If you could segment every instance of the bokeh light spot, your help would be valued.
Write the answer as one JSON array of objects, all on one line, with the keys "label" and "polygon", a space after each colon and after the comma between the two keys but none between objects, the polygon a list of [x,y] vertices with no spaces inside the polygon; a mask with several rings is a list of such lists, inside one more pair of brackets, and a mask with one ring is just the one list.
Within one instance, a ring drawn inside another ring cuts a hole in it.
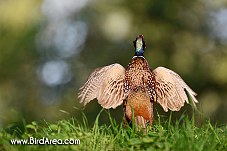
[{"label": "bokeh light spot", "polygon": [[223,44],[227,44],[227,25],[226,27],[227,23],[227,9],[221,8],[223,9],[221,9],[216,12],[212,12],[211,15],[211,20],[210,24],[213,31],[212,35],[220,39]]},{"label": "bokeh light spot", "polygon": [[102,23],[103,29],[102,27],[105,36],[107,36],[107,38],[113,41],[120,41],[126,37],[130,31],[131,29],[131,17],[129,13],[125,12],[120,12],[114,12],[110,13],[105,16],[104,23]]},{"label": "bokeh light spot", "polygon": [[47,85],[50,86],[58,86],[56,85],[64,84],[71,80],[71,76],[72,76],[69,69],[69,65],[65,62],[61,60],[57,61],[49,61],[44,64],[41,68],[40,75],[41,80]]}]

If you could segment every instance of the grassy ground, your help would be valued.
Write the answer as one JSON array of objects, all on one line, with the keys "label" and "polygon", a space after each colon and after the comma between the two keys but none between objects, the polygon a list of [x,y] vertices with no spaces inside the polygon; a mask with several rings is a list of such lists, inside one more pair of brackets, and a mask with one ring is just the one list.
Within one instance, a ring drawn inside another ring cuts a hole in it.
[{"label": "grassy ground", "polygon": [[[165,121],[158,116],[153,126],[148,128],[149,130],[147,134],[135,130],[134,125],[131,129],[130,127],[123,128],[123,122],[118,124],[109,116],[111,125],[99,125],[99,113],[93,126],[89,128],[85,115],[83,118],[83,122],[78,122],[75,118],[59,121],[55,123],[50,123],[44,122],[46,124],[33,122],[20,128],[11,127],[0,130],[0,151],[5,150],[9,151],[26,150],[24,151],[37,150],[53,151],[62,150],[99,150],[97,151],[106,150],[162,150],[166,151],[170,150],[201,151],[227,150],[227,126],[219,126],[221,127],[212,126],[208,120],[198,127],[194,126],[194,118],[191,119],[184,115],[176,122],[170,122],[171,118]],[[39,139],[44,137],[49,139],[62,139],[62,140],[71,138],[80,140],[80,145],[14,145],[10,144],[10,139],[28,139],[31,137]]]}]

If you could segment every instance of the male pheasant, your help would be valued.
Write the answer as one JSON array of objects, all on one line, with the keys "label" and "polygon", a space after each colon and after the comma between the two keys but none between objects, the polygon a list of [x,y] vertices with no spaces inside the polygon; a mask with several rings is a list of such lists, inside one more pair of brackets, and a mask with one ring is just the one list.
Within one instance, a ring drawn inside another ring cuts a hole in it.
[{"label": "male pheasant", "polygon": [[135,50],[135,54],[126,69],[121,65],[116,63],[96,69],[88,78],[86,82],[80,89],[78,97],[80,98],[80,102],[85,105],[95,98],[97,98],[99,104],[103,107],[107,109],[111,108],[115,108],[123,103],[124,107],[125,117],[125,121],[131,123],[134,114],[136,126],[141,126],[146,129],[146,122],[152,124],[153,120],[153,103],[156,102],[160,104],[166,112],[170,109],[170,110],[175,111],[179,111],[185,102],[189,103],[187,95],[190,96],[194,105],[198,102],[195,98],[196,94],[182,79],[178,74],[173,71],[163,67],[158,67],[152,71],[147,61],[144,57],[145,44],[143,35],[138,35],[134,43]]}]

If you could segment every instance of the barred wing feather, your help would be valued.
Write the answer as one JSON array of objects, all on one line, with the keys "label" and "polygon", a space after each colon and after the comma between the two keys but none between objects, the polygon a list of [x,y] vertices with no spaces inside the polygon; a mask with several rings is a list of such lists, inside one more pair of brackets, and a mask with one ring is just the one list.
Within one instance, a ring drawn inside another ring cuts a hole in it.
[{"label": "barred wing feather", "polygon": [[88,79],[84,85],[84,86],[80,88],[80,91],[78,96],[80,99],[80,103],[82,103],[85,105],[95,98],[97,98],[99,104],[103,107],[108,109],[109,108],[115,108],[123,103],[123,100],[127,97],[124,93],[124,84],[125,68],[119,64],[115,63],[104,67],[98,68],[88,77]]},{"label": "barred wing feather", "polygon": [[167,113],[168,109],[169,109],[173,111],[179,111],[182,106],[184,106],[185,100],[188,104],[189,103],[188,99],[187,94],[191,97],[192,101],[193,104],[198,103],[197,99],[194,97],[197,95],[183,80],[178,74],[173,71],[163,67],[158,67],[152,72],[155,74],[156,82],[156,88],[157,102],[163,107],[164,111],[166,111]]}]

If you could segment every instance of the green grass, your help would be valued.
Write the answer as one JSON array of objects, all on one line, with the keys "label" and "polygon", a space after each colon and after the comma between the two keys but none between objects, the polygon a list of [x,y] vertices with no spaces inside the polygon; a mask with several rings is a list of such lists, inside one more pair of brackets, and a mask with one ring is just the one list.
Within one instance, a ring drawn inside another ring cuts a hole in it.
[{"label": "green grass", "polygon": [[[15,151],[23,150],[27,151],[34,150],[56,151],[61,150],[95,150],[99,151],[104,150],[162,150],[166,151],[170,150],[201,151],[227,150],[227,126],[219,126],[221,127],[212,126],[209,121],[204,122],[201,126],[194,126],[194,118],[190,118],[184,114],[177,122],[171,122],[171,117],[165,121],[162,117],[158,116],[153,126],[148,128],[149,130],[147,134],[139,131],[136,131],[134,127],[124,127],[122,122],[117,124],[115,120],[113,120],[108,112],[111,125],[99,125],[99,118],[100,114],[107,114],[99,112],[93,126],[88,126],[87,118],[83,115],[83,121],[79,122],[74,118],[59,121],[55,123],[50,123],[46,122],[42,123],[33,122],[30,124],[25,124],[20,128],[10,127],[0,130],[0,150]],[[80,145],[11,145],[9,140],[14,139],[28,139],[29,137],[40,138],[45,137],[49,139],[67,139],[71,138],[76,139],[80,139]]]}]

